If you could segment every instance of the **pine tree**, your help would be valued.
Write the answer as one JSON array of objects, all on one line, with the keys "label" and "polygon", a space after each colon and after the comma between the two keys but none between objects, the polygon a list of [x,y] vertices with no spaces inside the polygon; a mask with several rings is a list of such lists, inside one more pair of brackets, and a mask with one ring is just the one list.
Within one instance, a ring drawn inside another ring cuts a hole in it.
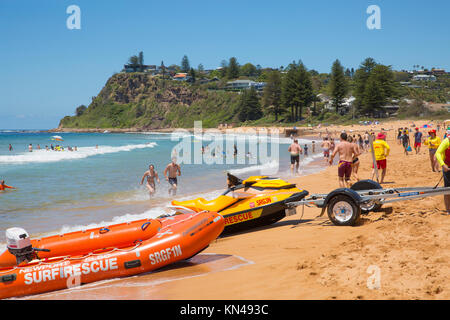
[{"label": "pine tree", "polygon": [[194,69],[192,68],[191,68],[188,74],[191,78],[192,83],[195,83],[196,81],[196,74]]},{"label": "pine tree", "polygon": [[262,117],[262,112],[258,96],[256,91],[253,87],[243,91],[240,98],[239,107],[238,117],[240,121],[256,120]]},{"label": "pine tree", "polygon": [[294,61],[288,67],[288,71],[283,81],[282,90],[282,102],[285,107],[291,109],[291,121],[295,122],[301,119],[303,108],[309,107],[314,99],[311,76],[304,65],[300,61],[297,65]]},{"label": "pine tree", "polygon": [[142,50],[140,53],[139,51],[138,64],[139,62],[139,66],[141,73],[143,70],[144,60],[144,56]]},{"label": "pine tree", "polygon": [[236,58],[234,57],[233,57],[229,59],[229,61],[227,71],[227,77],[230,79],[234,79],[239,77],[240,68]]},{"label": "pine tree", "polygon": [[185,73],[189,72],[190,68],[190,65],[187,55],[184,55],[181,62],[181,70],[184,74]]},{"label": "pine tree", "polygon": [[344,99],[348,92],[348,86],[347,81],[344,74],[344,69],[339,60],[336,60],[333,64],[331,74],[331,79],[330,84],[331,88],[332,104],[336,111],[338,114],[340,109],[343,103]]},{"label": "pine tree", "polygon": [[295,121],[294,111],[295,105],[294,103],[296,94],[296,82],[297,66],[295,62],[292,62],[287,68],[287,72],[282,82],[282,103],[284,107],[290,109],[290,121]]},{"label": "pine tree", "polygon": [[269,73],[267,81],[263,93],[263,105],[267,110],[275,115],[275,121],[278,121],[278,117],[283,111],[281,102],[282,86],[282,82],[280,73],[276,70],[274,70]]},{"label": "pine tree", "polygon": [[366,84],[372,70],[377,64],[373,58],[366,58],[360,66],[356,71],[354,77],[355,85],[355,89],[353,94],[355,97],[355,103],[360,110],[363,104],[364,97]]}]

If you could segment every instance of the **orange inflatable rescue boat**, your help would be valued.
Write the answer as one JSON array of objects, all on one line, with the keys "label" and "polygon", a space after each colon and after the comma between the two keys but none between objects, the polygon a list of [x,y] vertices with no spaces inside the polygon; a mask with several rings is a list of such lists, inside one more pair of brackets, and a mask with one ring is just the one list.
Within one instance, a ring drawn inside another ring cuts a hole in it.
[{"label": "orange inflatable rescue boat", "polygon": [[181,260],[189,259],[206,248],[224,230],[224,218],[215,212],[199,212],[199,213],[170,216],[162,218],[142,220],[47,237],[40,239],[31,240],[25,230],[18,228],[11,228],[6,231],[7,241],[7,250],[0,254],[0,299],[23,296],[68,288],[107,279],[130,276],[151,271]]}]

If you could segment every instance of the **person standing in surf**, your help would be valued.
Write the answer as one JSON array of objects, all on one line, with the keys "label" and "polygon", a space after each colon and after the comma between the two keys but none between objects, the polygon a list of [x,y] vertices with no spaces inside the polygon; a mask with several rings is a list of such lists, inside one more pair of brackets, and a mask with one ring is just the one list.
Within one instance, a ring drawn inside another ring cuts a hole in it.
[{"label": "person standing in surf", "polygon": [[143,183],[145,178],[147,178],[147,181],[146,186],[149,192],[149,196],[152,197],[156,191],[156,187],[155,180],[155,178],[159,184],[160,182],[158,174],[154,168],[154,164],[150,164],[152,165],[149,165],[149,170],[146,171],[143,176],[141,180],[141,186]]},{"label": "person standing in surf", "polygon": [[[288,151],[291,155],[291,172],[293,175],[298,174],[299,164],[300,158],[300,154],[302,154],[302,149],[300,145],[298,144],[298,140],[296,139],[294,139],[293,143],[289,146]],[[294,168],[295,166],[295,170],[294,172]]]},{"label": "person standing in surf", "polygon": [[176,195],[177,187],[177,176],[181,176],[181,171],[180,167],[176,162],[176,158],[172,158],[172,163],[168,164],[164,171],[164,175],[167,182],[168,181],[170,185],[170,187],[168,191],[169,195],[172,193],[172,195]]}]

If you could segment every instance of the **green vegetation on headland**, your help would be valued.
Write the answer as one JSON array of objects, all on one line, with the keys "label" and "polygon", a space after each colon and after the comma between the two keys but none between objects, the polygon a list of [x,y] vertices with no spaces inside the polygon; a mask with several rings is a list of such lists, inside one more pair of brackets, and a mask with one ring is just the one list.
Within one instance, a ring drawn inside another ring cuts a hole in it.
[{"label": "green vegetation on headland", "polygon": [[[196,120],[203,120],[203,127],[216,127],[222,124],[230,124],[234,126],[257,125],[297,126],[322,123],[352,123],[377,118],[413,118],[417,117],[438,118],[450,118],[450,114],[444,105],[450,102],[450,74],[441,71],[434,76],[434,71],[422,70],[413,72],[395,71],[389,66],[382,65],[371,58],[365,59],[357,69],[345,69],[337,59],[333,64],[329,74],[310,70],[300,61],[274,69],[248,63],[241,66],[234,57],[221,63],[221,67],[214,70],[205,70],[201,64],[195,69],[190,66],[187,56],[182,57],[181,66],[172,65],[165,68],[163,61],[159,67],[143,65],[143,52],[136,56],[132,56],[122,72],[113,75],[88,107],[82,105],[77,108],[74,116],[66,116],[60,121],[59,129],[132,128],[140,130],[183,127],[191,128]],[[243,81],[231,82],[235,80],[249,80],[247,89],[241,86],[236,89],[235,84],[242,85]],[[419,77],[428,77],[426,81]]]}]

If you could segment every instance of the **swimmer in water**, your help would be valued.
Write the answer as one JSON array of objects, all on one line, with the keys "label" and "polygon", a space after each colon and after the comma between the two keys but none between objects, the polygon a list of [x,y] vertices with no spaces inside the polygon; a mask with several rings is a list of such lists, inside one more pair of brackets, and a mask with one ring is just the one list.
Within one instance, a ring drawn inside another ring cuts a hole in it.
[{"label": "swimmer in water", "polygon": [[[302,155],[303,151],[301,147],[298,143],[298,139],[294,139],[293,143],[289,146],[288,151],[291,155],[291,172],[293,175],[298,174],[299,165],[300,155],[301,153]],[[295,171],[294,169],[295,167]]]},{"label": "swimmer in water", "polygon": [[0,183],[0,191],[5,191],[5,189],[17,189],[17,188],[10,186],[6,185],[4,180],[1,180]]}]

